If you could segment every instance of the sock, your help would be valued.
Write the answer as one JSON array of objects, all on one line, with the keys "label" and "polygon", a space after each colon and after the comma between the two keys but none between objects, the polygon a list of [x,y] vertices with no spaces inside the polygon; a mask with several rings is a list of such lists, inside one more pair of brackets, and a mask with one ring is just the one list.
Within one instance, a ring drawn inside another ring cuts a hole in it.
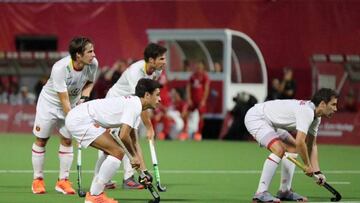
[{"label": "sock", "polygon": [[98,174],[101,166],[105,160],[107,156],[102,150],[98,150],[98,157],[95,167],[94,172],[94,176],[92,182],[94,182],[96,177],[97,177]]},{"label": "sock", "polygon": [[124,180],[126,180],[134,175],[134,170],[131,165],[129,158],[125,155],[124,156],[122,160],[124,169]]},{"label": "sock", "polygon": [[272,153],[271,153],[265,161],[264,164],[261,176],[258,187],[257,192],[258,193],[265,192],[263,191],[268,191],[269,186],[278,166],[278,165],[281,160],[281,158],[276,155]]},{"label": "sock", "polygon": [[59,154],[60,168],[59,179],[68,179],[70,170],[73,160],[73,146],[67,147],[60,144],[59,149]]},{"label": "sock", "polygon": [[[284,156],[282,159],[281,179],[280,188],[279,190],[285,192],[285,191],[289,191],[291,188],[292,181],[296,165],[290,161]],[[285,154],[288,156],[295,158],[297,158],[298,154],[294,153],[290,153],[286,152]]]},{"label": "sock", "polygon": [[102,193],[104,191],[105,183],[109,182],[119,168],[121,163],[121,161],[115,157],[110,155],[108,155],[101,166],[98,174],[95,178],[91,186],[90,190],[90,194],[93,195],[98,195]]},{"label": "sock", "polygon": [[33,143],[32,148],[32,157],[33,173],[33,177],[34,179],[38,178],[42,178],[44,177],[43,173],[43,169],[45,156],[45,149],[44,147],[40,147]]}]

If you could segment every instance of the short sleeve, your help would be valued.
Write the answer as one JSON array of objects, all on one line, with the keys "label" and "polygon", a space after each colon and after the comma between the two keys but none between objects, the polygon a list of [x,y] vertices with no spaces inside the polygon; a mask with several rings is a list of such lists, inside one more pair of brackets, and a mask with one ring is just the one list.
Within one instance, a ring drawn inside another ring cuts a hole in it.
[{"label": "short sleeve", "polygon": [[61,66],[57,63],[55,63],[52,69],[51,75],[53,82],[53,87],[56,92],[67,92],[66,77],[66,67]]},{"label": "short sleeve", "polygon": [[311,109],[305,106],[300,106],[300,107],[296,109],[295,113],[296,121],[296,130],[299,131],[304,132],[302,133],[308,134],[310,127],[314,120],[314,111]]}]

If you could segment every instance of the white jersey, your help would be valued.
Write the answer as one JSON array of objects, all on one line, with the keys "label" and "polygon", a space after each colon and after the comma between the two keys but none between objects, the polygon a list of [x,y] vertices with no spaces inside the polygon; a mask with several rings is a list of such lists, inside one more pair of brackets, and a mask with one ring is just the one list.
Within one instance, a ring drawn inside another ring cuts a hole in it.
[{"label": "white jersey", "polygon": [[160,70],[156,70],[150,75],[147,74],[145,68],[146,63],[143,59],[134,63],[124,71],[119,79],[109,90],[106,96],[107,97],[114,97],[128,95],[135,94],[135,88],[137,84],[138,81],[142,78],[149,78],[155,80],[157,80],[160,76],[162,71]]},{"label": "white jersey", "polygon": [[82,71],[78,71],[74,70],[71,57],[67,56],[58,61],[53,65],[50,77],[40,93],[40,97],[42,97],[47,101],[57,107],[62,108],[62,107],[58,93],[61,92],[68,92],[70,103],[73,108],[78,101],[79,101],[83,87],[88,81],[95,82],[96,75],[98,68],[98,62],[95,57],[91,64],[84,67]]},{"label": "white jersey", "polygon": [[139,97],[133,96],[127,95],[129,96],[125,96],[110,98],[93,100],[83,104],[84,105],[88,105],[88,113],[92,119],[102,127],[105,128],[114,128],[118,127],[122,124],[126,124],[133,128],[137,129],[140,122],[140,115],[142,111],[142,105]]},{"label": "white jersey", "polygon": [[321,119],[320,117],[315,117],[315,105],[311,101],[297,100],[273,100],[269,101],[255,105],[256,108],[262,109],[266,120],[267,120],[271,123],[273,127],[278,128],[284,129],[288,131],[293,131],[295,130],[300,131],[306,134],[310,134],[316,136]]}]

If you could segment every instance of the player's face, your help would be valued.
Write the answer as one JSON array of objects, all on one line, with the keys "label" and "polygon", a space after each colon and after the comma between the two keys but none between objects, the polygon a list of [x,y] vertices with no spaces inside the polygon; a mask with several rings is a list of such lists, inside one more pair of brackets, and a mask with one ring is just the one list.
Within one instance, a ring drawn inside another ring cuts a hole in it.
[{"label": "player's face", "polygon": [[158,70],[163,70],[166,64],[165,52],[164,54],[156,58],[155,60],[151,59],[152,64],[155,69]]},{"label": "player's face", "polygon": [[161,100],[160,94],[160,90],[158,87],[153,93],[152,95],[151,93],[149,100],[149,104],[151,107],[152,108],[156,108],[159,104]]},{"label": "player's face", "polygon": [[323,116],[330,117],[337,111],[337,98],[334,98],[334,97],[325,105],[323,113],[325,115]]},{"label": "player's face", "polygon": [[89,43],[85,46],[85,50],[83,54],[82,55],[78,55],[79,57],[78,59],[84,64],[88,65],[92,63],[92,61],[95,57],[94,47],[93,44]]}]

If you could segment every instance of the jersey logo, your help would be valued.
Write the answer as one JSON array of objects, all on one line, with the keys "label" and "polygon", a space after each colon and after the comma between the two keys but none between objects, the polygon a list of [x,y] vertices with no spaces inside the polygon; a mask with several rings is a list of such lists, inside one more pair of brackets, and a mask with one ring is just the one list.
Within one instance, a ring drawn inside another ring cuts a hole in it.
[{"label": "jersey logo", "polygon": [[306,101],[302,100],[300,101],[300,105],[305,105],[306,103]]},{"label": "jersey logo", "polygon": [[35,130],[39,132],[41,129],[38,125],[37,127],[36,125]]}]

